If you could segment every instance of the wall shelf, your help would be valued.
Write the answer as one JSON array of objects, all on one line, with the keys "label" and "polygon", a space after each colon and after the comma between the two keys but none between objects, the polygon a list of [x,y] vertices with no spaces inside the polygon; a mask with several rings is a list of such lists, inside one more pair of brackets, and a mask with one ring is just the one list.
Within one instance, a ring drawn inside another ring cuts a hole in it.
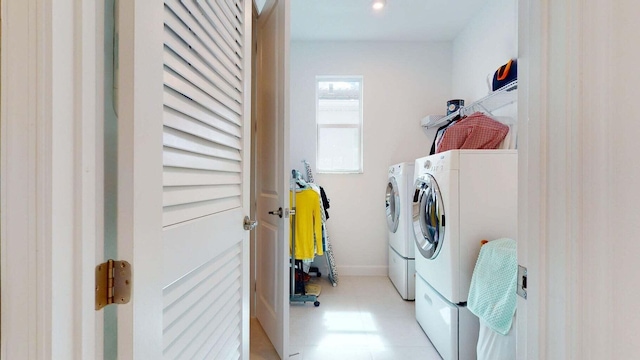
[{"label": "wall shelf", "polygon": [[443,117],[434,117],[425,122],[423,118],[423,127],[428,128],[438,127],[450,121],[459,115],[463,116],[472,114],[477,111],[485,112],[490,114],[492,112],[517,101],[517,79],[501,88],[467,106],[461,107],[458,111]]}]

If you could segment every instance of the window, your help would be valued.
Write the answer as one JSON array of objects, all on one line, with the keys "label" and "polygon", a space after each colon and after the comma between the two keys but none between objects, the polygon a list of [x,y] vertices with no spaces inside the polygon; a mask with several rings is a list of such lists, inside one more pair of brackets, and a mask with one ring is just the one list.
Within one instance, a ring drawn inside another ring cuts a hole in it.
[{"label": "window", "polygon": [[317,76],[316,99],[317,145],[317,171],[325,173],[362,173],[363,169],[362,164],[362,77],[333,77]]}]

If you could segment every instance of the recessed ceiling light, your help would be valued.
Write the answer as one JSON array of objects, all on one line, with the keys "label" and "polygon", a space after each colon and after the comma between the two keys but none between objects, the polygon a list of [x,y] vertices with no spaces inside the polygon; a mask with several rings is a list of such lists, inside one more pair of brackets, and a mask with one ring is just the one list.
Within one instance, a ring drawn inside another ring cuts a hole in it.
[{"label": "recessed ceiling light", "polygon": [[374,10],[380,10],[385,7],[386,1],[386,0],[374,0],[372,6]]}]

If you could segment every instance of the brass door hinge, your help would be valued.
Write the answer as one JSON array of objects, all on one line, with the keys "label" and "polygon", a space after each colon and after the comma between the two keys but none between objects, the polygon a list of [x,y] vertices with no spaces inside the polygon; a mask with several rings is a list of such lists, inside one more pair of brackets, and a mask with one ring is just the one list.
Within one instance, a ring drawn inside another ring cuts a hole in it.
[{"label": "brass door hinge", "polygon": [[95,309],[99,310],[110,304],[125,304],[130,301],[131,293],[131,267],[129,263],[125,261],[116,261],[111,259],[106,262],[101,264],[96,267],[95,277],[96,281],[95,291],[96,295],[95,300]]}]

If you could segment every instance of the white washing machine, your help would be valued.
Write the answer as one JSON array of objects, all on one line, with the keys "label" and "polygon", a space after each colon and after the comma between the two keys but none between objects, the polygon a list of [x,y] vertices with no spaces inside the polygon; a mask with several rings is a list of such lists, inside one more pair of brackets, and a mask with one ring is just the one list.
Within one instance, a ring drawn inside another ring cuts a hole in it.
[{"label": "white washing machine", "polygon": [[415,247],[411,227],[411,208],[413,191],[414,163],[402,163],[391,166],[389,169],[385,200],[386,218],[389,231],[389,277],[403,299],[408,300],[415,300]]},{"label": "white washing machine", "polygon": [[412,227],[416,248],[416,317],[443,359],[475,359],[479,325],[478,319],[467,310],[466,304],[471,277],[480,248],[480,241],[484,239],[490,240],[503,237],[517,238],[517,152],[513,150],[452,150],[415,160],[415,172],[414,195],[412,205]]}]

